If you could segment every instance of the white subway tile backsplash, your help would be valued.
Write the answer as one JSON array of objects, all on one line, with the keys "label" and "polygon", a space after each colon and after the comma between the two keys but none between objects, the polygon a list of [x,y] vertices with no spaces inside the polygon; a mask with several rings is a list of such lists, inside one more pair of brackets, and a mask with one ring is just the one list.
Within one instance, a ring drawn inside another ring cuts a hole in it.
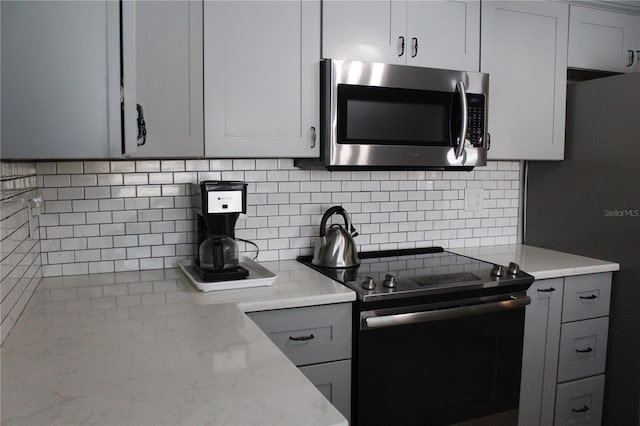
[{"label": "white subway tile backsplash", "polygon": [[184,171],[185,169],[185,161],[183,160],[162,160],[161,163],[161,171],[173,172],[177,172]]},{"label": "white subway tile backsplash", "polygon": [[150,246],[155,245],[162,245],[163,243],[163,234],[142,234],[138,235],[139,243],[141,245],[146,245]]},{"label": "white subway tile backsplash", "polygon": [[97,174],[75,174],[71,176],[71,186],[75,187],[92,186],[97,186]]},{"label": "white subway tile backsplash", "polygon": [[[67,211],[72,212],[84,212],[99,211],[99,200],[71,200],[72,208]],[[47,209],[51,202],[44,202]]]},{"label": "white subway tile backsplash", "polygon": [[112,174],[98,174],[97,178],[98,180],[98,186],[120,185],[124,184],[123,183],[123,175],[120,173],[116,173]]},{"label": "white subway tile backsplash", "polygon": [[75,262],[93,262],[101,260],[100,255],[100,249],[94,249],[92,250],[84,250],[75,252]]},{"label": "white subway tile backsplash", "polygon": [[150,172],[160,172],[160,160],[146,160],[144,161],[136,161],[135,167],[135,171],[139,173]]},{"label": "white subway tile backsplash", "polygon": [[132,223],[121,224],[125,230],[127,234],[147,234],[151,232],[150,222],[134,222]]},{"label": "white subway tile backsplash", "polygon": [[135,161],[111,161],[110,164],[110,171],[113,173],[122,173],[135,172]]},{"label": "white subway tile backsplash", "polygon": [[103,212],[86,212],[86,224],[90,224],[113,223],[112,212],[108,211]]},{"label": "white subway tile backsplash", "polygon": [[136,197],[136,186],[116,186],[111,188],[111,198],[127,198]]},{"label": "white subway tile backsplash", "polygon": [[[147,258],[151,257],[151,247],[147,246],[142,246],[138,247],[126,247],[126,258],[128,259]],[[161,256],[156,256],[159,257]]]},{"label": "white subway tile backsplash", "polygon": [[[42,256],[46,263],[42,273],[57,274],[83,270],[112,272],[173,266],[179,261],[195,254],[195,223],[187,184],[205,180],[245,180],[249,188],[247,214],[238,221],[237,236],[255,241],[261,248],[259,260],[290,259],[300,254],[310,254],[323,212],[332,205],[341,204],[346,208],[360,234],[356,241],[361,251],[443,244],[449,248],[517,241],[520,166],[518,162],[492,162],[471,172],[387,171],[338,172],[298,170],[290,159],[243,159],[233,160],[208,160],[88,161],[82,163],[38,163],[37,169],[48,196],[42,218],[45,254],[67,251],[84,240],[90,252],[82,258],[76,249],[76,258],[67,263],[53,264],[61,258]],[[464,211],[464,191],[468,188],[485,188],[483,210]],[[248,245],[241,245],[250,253],[254,249]]]},{"label": "white subway tile backsplash", "polygon": [[139,240],[137,235],[127,235],[123,236],[113,236],[113,247],[117,248],[124,247],[137,247],[139,244]]},{"label": "white subway tile backsplash", "polygon": [[108,173],[110,170],[110,166],[108,161],[85,161],[83,165],[84,173]]},{"label": "white subway tile backsplash", "polygon": [[46,234],[48,239],[69,238],[74,236],[74,226],[53,226],[46,228]]},{"label": "white subway tile backsplash", "polygon": [[125,223],[114,223],[112,224],[99,224],[99,235],[105,236],[114,235],[125,235]]},{"label": "white subway tile backsplash", "polygon": [[90,199],[111,198],[111,191],[109,187],[85,187],[85,199]]},{"label": "white subway tile backsplash", "polygon": [[85,213],[61,213],[59,216],[59,221],[60,225],[81,225],[86,224],[86,218]]}]

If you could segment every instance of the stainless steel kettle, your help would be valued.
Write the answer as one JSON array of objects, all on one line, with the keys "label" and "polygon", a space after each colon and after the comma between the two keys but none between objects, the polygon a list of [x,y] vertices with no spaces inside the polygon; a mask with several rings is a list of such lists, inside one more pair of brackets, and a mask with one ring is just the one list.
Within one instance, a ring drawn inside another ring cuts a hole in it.
[{"label": "stainless steel kettle", "polygon": [[[346,268],[356,266],[360,264],[354,239],[358,234],[351,223],[348,215],[342,206],[333,206],[325,212],[322,218],[320,226],[320,237],[316,244],[312,264],[317,266],[335,268]],[[345,228],[338,224],[333,224],[327,230],[326,225],[327,221],[333,214],[339,214],[344,218],[345,224]]]}]

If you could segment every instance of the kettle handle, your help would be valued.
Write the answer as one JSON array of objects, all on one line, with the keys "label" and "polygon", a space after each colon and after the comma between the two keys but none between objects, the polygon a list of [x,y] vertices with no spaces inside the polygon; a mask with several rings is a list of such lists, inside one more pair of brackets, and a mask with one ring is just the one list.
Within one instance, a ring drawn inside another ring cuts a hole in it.
[{"label": "kettle handle", "polygon": [[326,224],[328,219],[334,214],[340,214],[344,218],[345,222],[345,228],[349,230],[351,234],[355,233],[355,229],[351,223],[347,213],[342,206],[333,206],[326,211],[323,216],[320,225],[320,231],[319,236],[323,238],[326,234]]}]

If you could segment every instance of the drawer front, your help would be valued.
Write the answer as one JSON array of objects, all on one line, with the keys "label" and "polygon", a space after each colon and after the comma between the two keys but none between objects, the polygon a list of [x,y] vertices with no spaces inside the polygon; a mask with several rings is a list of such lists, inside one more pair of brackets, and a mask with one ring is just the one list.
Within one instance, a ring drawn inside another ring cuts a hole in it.
[{"label": "drawer front", "polygon": [[603,373],[605,369],[608,329],[608,317],[563,324],[561,331],[560,350],[558,372],[558,382],[563,382],[589,376]]},{"label": "drawer front", "polygon": [[346,303],[336,304],[257,312],[249,313],[250,318],[259,326],[291,361],[298,366],[345,359],[351,359],[351,352],[351,303]]},{"label": "drawer front", "polygon": [[556,401],[555,426],[561,426],[567,425],[596,426],[601,425],[605,376],[600,374],[599,376],[592,377],[563,384],[557,386]]},{"label": "drawer front", "polygon": [[300,367],[300,370],[336,408],[350,422],[351,388],[351,360],[343,360]]},{"label": "drawer front", "polygon": [[611,292],[611,273],[600,273],[598,274],[593,274],[569,277],[565,278],[562,320],[564,322],[576,321],[584,319],[600,317],[609,315],[610,300]]}]

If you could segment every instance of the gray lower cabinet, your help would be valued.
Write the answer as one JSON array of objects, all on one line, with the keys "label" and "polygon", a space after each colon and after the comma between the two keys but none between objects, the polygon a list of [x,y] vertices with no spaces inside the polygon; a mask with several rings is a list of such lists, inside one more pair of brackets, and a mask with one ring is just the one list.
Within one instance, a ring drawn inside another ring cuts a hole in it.
[{"label": "gray lower cabinet", "polygon": [[341,413],[349,420],[350,406],[351,372],[351,360],[343,360],[341,361],[330,362],[299,367],[300,370]]},{"label": "gray lower cabinet", "polygon": [[608,321],[611,287],[611,273],[599,273],[535,281],[527,293],[533,300],[526,313],[518,426],[533,425],[600,425],[602,413],[607,345]]},{"label": "gray lower cabinet", "polygon": [[351,303],[333,304],[254,312],[247,313],[249,317],[260,327],[281,350],[339,411],[349,420],[350,418],[352,341],[351,337],[352,307]]}]

